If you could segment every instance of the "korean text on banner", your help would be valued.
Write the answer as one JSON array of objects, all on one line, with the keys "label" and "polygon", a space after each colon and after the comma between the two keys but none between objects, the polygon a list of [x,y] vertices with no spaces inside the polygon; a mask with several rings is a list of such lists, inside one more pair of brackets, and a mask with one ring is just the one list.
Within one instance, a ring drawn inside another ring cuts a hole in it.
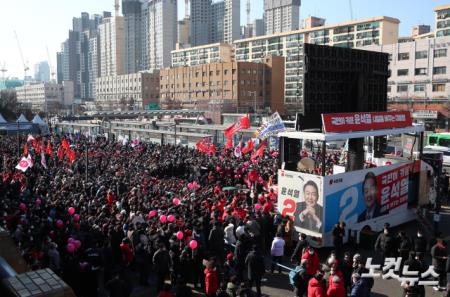
[{"label": "korean text on banner", "polygon": [[265,122],[262,126],[258,128],[255,134],[256,138],[265,138],[278,135],[277,134],[277,133],[286,131],[285,125],[284,124],[278,112],[275,112],[270,118],[267,122]]},{"label": "korean text on banner", "polygon": [[404,128],[412,125],[412,120],[409,112],[398,111],[400,112],[370,112],[348,113],[322,114],[323,129],[327,133],[333,133],[357,131],[376,130],[395,128]]}]

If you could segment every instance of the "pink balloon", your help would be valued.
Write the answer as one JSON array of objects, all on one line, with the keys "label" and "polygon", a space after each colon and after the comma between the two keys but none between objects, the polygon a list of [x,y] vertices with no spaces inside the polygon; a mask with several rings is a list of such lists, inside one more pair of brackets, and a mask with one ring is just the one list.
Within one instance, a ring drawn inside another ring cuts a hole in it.
[{"label": "pink balloon", "polygon": [[167,218],[165,215],[161,215],[160,218],[160,222],[164,224],[166,222]]},{"label": "pink balloon", "polygon": [[37,206],[41,205],[42,201],[38,198],[39,199],[36,199],[35,203],[37,204],[35,205],[39,205]]},{"label": "pink balloon", "polygon": [[74,214],[73,218],[73,222],[78,222],[80,219],[80,215],[78,214]]},{"label": "pink balloon", "polygon": [[81,247],[81,241],[77,240],[75,240],[74,243],[73,243],[77,250],[78,249]]},{"label": "pink balloon", "polygon": [[25,211],[27,208],[25,204],[24,203],[20,203],[19,205],[19,209],[23,211]]},{"label": "pink balloon", "polygon": [[72,215],[75,213],[75,208],[73,207],[69,207],[68,210],[69,214]]},{"label": "pink balloon", "polygon": [[249,166],[249,162],[247,161],[245,161],[244,164],[245,167],[248,167]]},{"label": "pink balloon", "polygon": [[169,215],[167,218],[168,221],[170,222],[174,222],[175,220],[175,216],[173,215]]},{"label": "pink balloon", "polygon": [[155,216],[156,216],[157,212],[156,210],[151,210],[149,213],[149,217],[152,218]]},{"label": "pink balloon", "polygon": [[178,231],[176,234],[177,239],[182,240],[184,236],[184,233],[182,231]]},{"label": "pink balloon", "polygon": [[66,249],[69,253],[73,253],[75,250],[75,245],[72,243],[68,243],[66,247]]},{"label": "pink balloon", "polygon": [[259,203],[254,205],[255,209],[259,210],[261,207],[261,205]]},{"label": "pink balloon", "polygon": [[56,225],[60,230],[64,225],[64,224],[62,220],[58,220],[56,221]]},{"label": "pink balloon", "polygon": [[192,184],[193,189],[194,188],[198,188],[199,186],[197,182],[195,180]]},{"label": "pink balloon", "polygon": [[193,184],[192,183],[188,183],[187,187],[189,188],[187,189],[192,189],[193,188]]},{"label": "pink balloon", "polygon": [[180,199],[176,198],[175,197],[172,201],[174,205],[179,205],[181,203]]},{"label": "pink balloon", "polygon": [[195,250],[198,246],[198,244],[196,240],[191,240],[189,244],[189,247],[193,250]]}]

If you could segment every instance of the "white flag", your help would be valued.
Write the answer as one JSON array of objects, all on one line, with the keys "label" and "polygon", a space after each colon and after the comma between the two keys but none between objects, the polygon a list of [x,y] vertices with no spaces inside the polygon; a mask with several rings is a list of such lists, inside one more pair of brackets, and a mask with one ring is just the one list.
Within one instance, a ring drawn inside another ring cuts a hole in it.
[{"label": "white flag", "polygon": [[45,156],[45,154],[42,150],[41,155],[41,164],[46,170],[47,168],[47,166]]},{"label": "white flag", "polygon": [[32,164],[28,158],[22,157],[22,158],[15,168],[24,172],[30,167],[32,167]]},{"label": "white flag", "polygon": [[234,153],[235,157],[240,158],[242,155],[242,139],[236,147],[235,146]]},{"label": "white flag", "polygon": [[28,154],[27,159],[27,160],[30,164],[29,168],[30,166],[30,168],[33,167],[34,163],[30,154]]},{"label": "white flag", "polygon": [[27,138],[27,142],[29,142],[35,140],[35,139],[30,133]]}]

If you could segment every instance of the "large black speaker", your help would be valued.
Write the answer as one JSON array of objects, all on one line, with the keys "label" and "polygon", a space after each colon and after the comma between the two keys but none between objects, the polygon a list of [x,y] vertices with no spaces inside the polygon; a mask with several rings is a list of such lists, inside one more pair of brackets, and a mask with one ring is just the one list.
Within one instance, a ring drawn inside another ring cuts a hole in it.
[{"label": "large black speaker", "polygon": [[301,141],[300,139],[284,138],[283,156],[285,164],[285,169],[287,170],[291,170],[295,171],[297,168],[297,164],[300,160]]}]

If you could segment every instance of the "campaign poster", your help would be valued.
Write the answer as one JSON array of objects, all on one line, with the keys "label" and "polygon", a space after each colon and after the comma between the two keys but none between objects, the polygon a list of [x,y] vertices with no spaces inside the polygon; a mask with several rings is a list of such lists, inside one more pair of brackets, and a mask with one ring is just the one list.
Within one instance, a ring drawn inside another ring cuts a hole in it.
[{"label": "campaign poster", "polygon": [[278,204],[279,212],[284,216],[288,216],[293,219],[296,230],[315,237],[321,237],[323,226],[323,192],[322,177],[320,176],[292,171],[278,170]]},{"label": "campaign poster", "polygon": [[348,228],[356,230],[370,224],[374,220],[382,220],[385,216],[403,212],[407,209],[410,183],[409,179],[413,166],[413,162],[408,163],[400,163],[392,165],[361,170],[324,177],[325,215],[325,220],[324,233],[330,233],[337,222],[342,221],[346,222]]}]

